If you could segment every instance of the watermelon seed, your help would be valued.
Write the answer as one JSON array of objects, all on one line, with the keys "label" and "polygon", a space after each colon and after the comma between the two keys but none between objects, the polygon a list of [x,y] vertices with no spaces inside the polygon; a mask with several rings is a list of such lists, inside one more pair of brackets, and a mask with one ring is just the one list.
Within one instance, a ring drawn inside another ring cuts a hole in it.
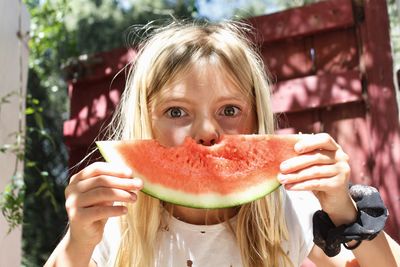
[{"label": "watermelon seed", "polygon": [[200,231],[200,233],[205,234],[207,232],[203,231]]}]

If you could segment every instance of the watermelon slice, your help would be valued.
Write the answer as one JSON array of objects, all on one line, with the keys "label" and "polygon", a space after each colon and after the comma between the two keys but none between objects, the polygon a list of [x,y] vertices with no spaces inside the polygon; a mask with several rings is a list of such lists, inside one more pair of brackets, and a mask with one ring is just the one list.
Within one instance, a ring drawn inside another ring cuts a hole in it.
[{"label": "watermelon slice", "polygon": [[219,143],[212,146],[205,146],[197,144],[193,139],[187,138],[181,146],[173,147],[166,147],[161,145],[155,140],[109,141],[98,141],[97,145],[104,158],[109,162],[120,163],[127,165],[132,169],[135,177],[140,177],[144,183],[143,192],[164,201],[184,206],[198,208],[219,208],[235,206],[250,202],[262,197],[278,188],[280,184],[276,178],[281,162],[295,155],[293,147],[300,138],[296,135],[227,135],[222,137]]}]

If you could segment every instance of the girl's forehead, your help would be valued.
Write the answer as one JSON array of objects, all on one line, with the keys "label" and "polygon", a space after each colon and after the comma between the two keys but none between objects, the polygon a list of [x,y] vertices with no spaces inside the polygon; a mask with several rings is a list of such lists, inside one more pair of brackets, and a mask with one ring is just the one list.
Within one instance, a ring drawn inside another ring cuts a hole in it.
[{"label": "girl's forehead", "polygon": [[234,76],[232,72],[228,71],[226,67],[219,61],[212,58],[202,58],[194,62],[190,63],[187,67],[182,69],[177,75],[168,81],[167,86],[169,86],[180,83],[185,82],[196,82],[201,84],[205,83],[209,84],[225,82],[231,83],[235,85],[235,87],[240,87],[237,83],[238,78]]},{"label": "girl's forehead", "polygon": [[196,82],[201,84],[206,83],[210,84],[211,83],[218,83],[225,80],[229,80],[230,83],[235,79],[224,67],[220,62],[202,59],[197,62],[192,63],[185,68],[172,79],[169,82],[169,84],[173,84],[185,82]]},{"label": "girl's forehead", "polygon": [[201,94],[208,93],[210,98],[217,96],[220,98],[235,98],[239,99],[248,98],[249,94],[236,82],[236,78],[230,73],[224,69],[221,65],[214,62],[206,61],[200,61],[202,62],[197,62],[185,70],[178,74],[160,89],[155,97],[157,103],[163,102],[163,100],[179,99],[180,98],[201,96]]}]

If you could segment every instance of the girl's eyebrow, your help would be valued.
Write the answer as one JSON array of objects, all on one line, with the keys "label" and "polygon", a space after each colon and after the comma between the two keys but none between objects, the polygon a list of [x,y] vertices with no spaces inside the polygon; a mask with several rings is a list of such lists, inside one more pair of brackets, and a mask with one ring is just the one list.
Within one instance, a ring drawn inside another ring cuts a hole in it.
[{"label": "girl's eyebrow", "polygon": [[[159,97],[157,100],[157,104],[163,104],[167,102],[185,102],[183,103],[191,104],[195,102],[195,99],[190,99],[185,96],[168,96],[166,97]],[[233,101],[237,101],[241,102],[243,101],[247,101],[247,100],[246,96],[240,95],[228,95],[226,96],[222,96],[217,98],[216,101],[221,102]]]},{"label": "girl's eyebrow", "polygon": [[158,97],[156,103],[157,105],[161,105],[165,103],[172,102],[183,102],[189,104],[191,104],[193,101],[184,96],[169,96],[165,97],[162,96]]},{"label": "girl's eyebrow", "polygon": [[225,101],[234,100],[241,101],[245,100],[245,101],[247,100],[246,96],[242,95],[243,94],[240,94],[236,95],[232,95],[222,96],[217,99],[220,101]]}]

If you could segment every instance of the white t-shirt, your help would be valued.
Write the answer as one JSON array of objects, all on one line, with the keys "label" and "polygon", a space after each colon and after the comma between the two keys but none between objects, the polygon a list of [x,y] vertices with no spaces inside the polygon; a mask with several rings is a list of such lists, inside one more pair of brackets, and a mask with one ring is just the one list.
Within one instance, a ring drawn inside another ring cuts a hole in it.
[{"label": "white t-shirt", "polygon": [[[160,230],[158,239],[159,241],[156,251],[155,267],[206,267],[223,266],[242,267],[240,252],[237,244],[233,235],[225,224],[205,225],[194,225],[186,223],[170,216],[171,218],[168,224],[168,228]],[[284,242],[282,246],[295,266],[300,266],[311,250],[313,245],[312,220],[313,213],[320,208],[319,203],[311,192],[287,192],[283,189],[284,195],[284,208],[289,234],[289,240]],[[109,267],[113,266],[118,249],[120,237],[118,219],[112,218],[107,222],[102,242],[95,249],[92,258],[97,264],[98,267]],[[230,219],[233,226],[236,224],[236,217]]]}]

